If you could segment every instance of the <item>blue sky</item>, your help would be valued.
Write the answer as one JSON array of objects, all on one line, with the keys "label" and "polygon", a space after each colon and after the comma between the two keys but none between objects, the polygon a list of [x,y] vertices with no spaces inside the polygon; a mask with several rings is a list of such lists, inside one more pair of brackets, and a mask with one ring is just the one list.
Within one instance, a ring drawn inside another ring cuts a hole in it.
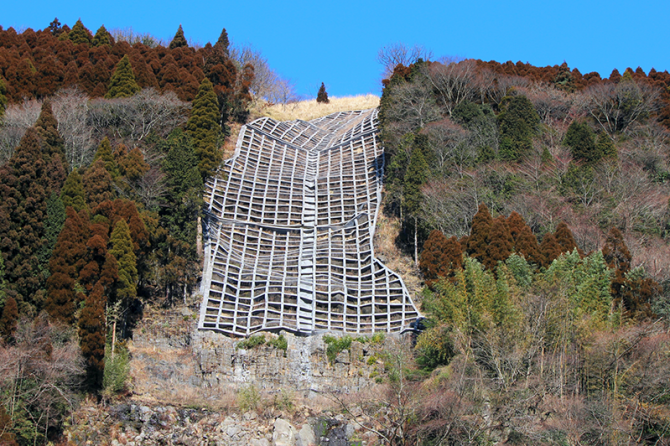
[{"label": "blue sky", "polygon": [[235,44],[250,44],[262,53],[277,72],[294,82],[298,93],[307,97],[314,97],[322,81],[331,96],[339,96],[380,92],[381,69],[376,56],[382,46],[397,42],[422,45],[431,50],[435,56],[455,56],[503,62],[508,60],[527,62],[540,66],[560,64],[564,61],[584,73],[596,71],[607,77],[614,67],[622,72],[627,67],[641,66],[647,73],[653,66],[659,71],[670,70],[670,52],[666,49],[670,38],[670,2],[666,0],[619,1],[565,0],[559,2],[525,1],[429,1],[425,0],[385,1],[348,0],[332,1],[190,1],[117,0],[106,2],[33,0],[28,2],[5,2],[0,19],[2,27],[44,29],[55,17],[71,26],[80,18],[93,33],[103,23],[107,29],[132,27],[134,31],[171,39],[181,23],[187,38],[200,43],[215,42],[224,26]]}]

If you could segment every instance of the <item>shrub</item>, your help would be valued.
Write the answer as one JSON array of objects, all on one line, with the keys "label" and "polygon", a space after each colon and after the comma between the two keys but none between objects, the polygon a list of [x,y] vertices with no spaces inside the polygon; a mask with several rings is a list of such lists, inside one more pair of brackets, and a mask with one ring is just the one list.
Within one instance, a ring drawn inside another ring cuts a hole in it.
[{"label": "shrub", "polygon": [[284,350],[282,351],[286,352],[288,347],[288,343],[285,337],[281,334],[277,338],[269,340],[268,343],[269,345],[277,349]]},{"label": "shrub", "polygon": [[261,400],[259,392],[257,388],[253,385],[249,385],[240,389],[237,396],[237,403],[239,407],[242,412],[247,412],[253,410],[257,410],[260,406]]},{"label": "shrub", "polygon": [[248,350],[266,344],[265,334],[260,334],[258,335],[254,335],[238,343],[235,348],[240,349]]},{"label": "shrub", "polygon": [[130,361],[128,349],[118,343],[113,354],[111,354],[111,346],[107,345],[105,352],[105,365],[103,379],[103,394],[108,397],[121,392],[124,390],[129,376],[130,367],[129,363]]},{"label": "shrub", "polygon": [[338,354],[344,350],[349,350],[351,346],[353,339],[347,335],[340,338],[328,335],[323,336],[323,341],[327,344],[326,354],[330,363],[333,364]]}]

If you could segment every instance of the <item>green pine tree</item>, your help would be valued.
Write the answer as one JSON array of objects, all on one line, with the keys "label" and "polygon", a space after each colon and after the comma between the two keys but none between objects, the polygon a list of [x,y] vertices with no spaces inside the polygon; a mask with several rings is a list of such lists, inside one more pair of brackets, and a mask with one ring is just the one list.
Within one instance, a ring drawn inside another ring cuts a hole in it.
[{"label": "green pine tree", "polygon": [[96,32],[92,42],[92,46],[100,46],[104,45],[111,46],[113,42],[113,39],[110,33],[106,29],[103,24]]},{"label": "green pine tree", "polygon": [[106,171],[111,175],[112,180],[116,180],[116,178],[120,175],[118,166],[115,158],[112,152],[112,147],[109,140],[106,136],[101,142],[95,155],[93,160],[94,162],[100,159],[104,162],[104,166]]},{"label": "green pine tree", "polygon": [[181,23],[173,39],[170,43],[169,48],[173,49],[181,47],[188,47],[188,44],[185,38],[184,33],[182,27]]},{"label": "green pine tree", "polygon": [[511,98],[507,98],[503,101],[502,110],[498,117],[500,136],[500,157],[504,160],[517,161],[529,154],[532,148],[532,138],[536,134],[540,121],[539,117],[532,103],[526,96],[519,95]]},{"label": "green pine tree", "polygon": [[116,287],[116,298],[126,306],[137,296],[137,284],[138,278],[137,263],[137,259],[133,249],[133,243],[128,225],[124,219],[120,219],[115,225],[110,238],[110,243],[111,247],[109,251],[112,256],[116,259],[118,267],[118,279]]},{"label": "green pine tree", "polygon": [[141,90],[135,78],[130,61],[127,55],[123,55],[125,56],[119,61],[111,78],[108,91],[104,98],[110,99],[130,97],[132,96]]},{"label": "green pine tree", "polygon": [[418,250],[418,228],[419,216],[423,200],[422,185],[426,182],[429,170],[429,167],[423,155],[423,151],[419,145],[415,145],[410,157],[410,162],[404,177],[404,186],[403,190],[404,206],[406,210],[406,215],[414,220],[414,257],[416,265],[419,265]]},{"label": "green pine tree", "polygon": [[218,139],[221,132],[221,128],[218,122],[219,112],[217,99],[213,89],[212,83],[207,78],[203,78],[192,106],[191,114],[186,125],[186,130],[193,140],[195,151],[198,157],[198,168],[203,178],[211,176],[218,167],[222,158],[222,154],[218,146]]},{"label": "green pine tree", "polygon": [[68,176],[61,190],[60,197],[65,207],[71,206],[78,212],[84,209],[87,209],[86,200],[86,195],[83,184],[81,175],[79,174],[78,169],[74,168]]},{"label": "green pine tree", "polygon": [[75,44],[82,44],[80,43],[91,44],[91,35],[89,31],[85,28],[80,18],[72,28],[70,32],[68,33],[67,38]]},{"label": "green pine tree", "polygon": [[575,120],[570,125],[567,130],[563,143],[569,147],[573,158],[579,162],[594,163],[600,160],[602,155],[597,148],[595,135],[587,123]]}]

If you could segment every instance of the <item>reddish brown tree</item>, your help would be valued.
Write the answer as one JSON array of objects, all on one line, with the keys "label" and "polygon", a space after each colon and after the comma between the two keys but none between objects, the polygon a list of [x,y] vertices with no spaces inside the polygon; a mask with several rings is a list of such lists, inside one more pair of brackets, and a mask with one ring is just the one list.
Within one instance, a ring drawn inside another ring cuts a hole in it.
[{"label": "reddish brown tree", "polygon": [[561,249],[561,253],[569,253],[576,249],[577,245],[575,241],[572,233],[565,222],[560,222],[557,227],[554,236]]},{"label": "reddish brown tree", "polygon": [[493,223],[493,219],[487,207],[484,203],[481,203],[473,219],[470,235],[468,239],[466,252],[470,256],[482,262],[487,257],[487,248],[489,240],[489,234]]},{"label": "reddish brown tree", "polygon": [[540,248],[538,244],[536,236],[532,232],[529,226],[525,225],[515,244],[515,248],[516,252],[524,257],[529,263],[533,263],[539,266],[543,265],[544,262],[540,252]]},{"label": "reddish brown tree", "polygon": [[508,217],[507,222],[510,232],[510,234],[515,242],[517,241],[523,230],[527,226],[526,223],[521,215],[514,210]]},{"label": "reddish brown tree", "polygon": [[514,245],[514,241],[511,235],[505,217],[501,215],[494,219],[490,229],[486,254],[483,260],[484,266],[491,270],[496,270],[499,261],[504,261],[511,255]]},{"label": "reddish brown tree", "polygon": [[94,210],[101,202],[112,200],[115,195],[113,187],[112,177],[105,168],[105,163],[102,159],[98,159],[88,168],[83,176],[82,181],[86,192],[87,202],[90,209]]},{"label": "reddish brown tree", "polygon": [[79,321],[79,333],[80,345],[82,353],[87,362],[87,368],[88,382],[91,387],[95,389],[101,388],[104,369],[104,359],[106,335],[106,325],[105,310],[107,299],[105,296],[103,286],[98,282],[89,294],[85,299],[84,304]]},{"label": "reddish brown tree", "polygon": [[424,276],[427,285],[430,287],[441,278],[446,277],[451,277],[454,271],[462,268],[462,249],[454,235],[448,240],[440,230],[433,230],[424,244],[420,260],[420,268]]},{"label": "reddish brown tree", "polygon": [[547,267],[557,258],[561,255],[561,247],[557,242],[554,235],[548,231],[543,238],[542,242],[539,247],[542,260],[541,266]]},{"label": "reddish brown tree", "polygon": [[5,302],[0,319],[0,333],[6,342],[10,342],[16,330],[19,316],[17,302],[13,297],[8,297]]}]

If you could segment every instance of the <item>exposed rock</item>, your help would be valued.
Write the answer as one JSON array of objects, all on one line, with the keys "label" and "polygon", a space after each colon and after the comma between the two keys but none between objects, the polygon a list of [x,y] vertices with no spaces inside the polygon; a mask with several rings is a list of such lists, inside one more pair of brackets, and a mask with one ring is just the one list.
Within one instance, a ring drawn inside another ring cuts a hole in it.
[{"label": "exposed rock", "polygon": [[296,446],[296,441],[297,433],[295,429],[288,421],[279,418],[274,421],[274,429],[272,438],[273,440],[273,446]]}]

